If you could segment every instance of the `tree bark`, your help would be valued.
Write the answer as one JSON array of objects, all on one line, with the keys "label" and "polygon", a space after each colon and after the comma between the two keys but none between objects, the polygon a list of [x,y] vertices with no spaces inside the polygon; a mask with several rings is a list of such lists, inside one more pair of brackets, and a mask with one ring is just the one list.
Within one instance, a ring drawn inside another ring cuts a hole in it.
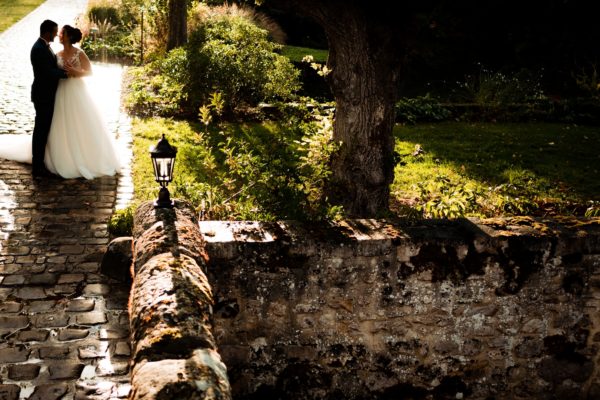
[{"label": "tree bark", "polygon": [[326,190],[329,201],[333,204],[342,205],[346,214],[351,217],[375,217],[389,210],[390,185],[394,177],[394,147],[393,128],[395,120],[394,106],[397,95],[397,87],[408,29],[410,13],[388,13],[364,0],[339,0],[317,1],[295,1],[295,6],[302,12],[315,20],[324,28],[329,44],[328,66],[332,71],[327,78],[336,102],[333,141],[342,143],[339,151],[331,161],[332,175]]},{"label": "tree bark", "polygon": [[169,0],[168,4],[169,8],[168,18],[169,24],[167,46],[167,51],[183,45],[187,42],[187,0]]},{"label": "tree bark", "polygon": [[392,12],[381,4],[375,4],[366,0],[271,0],[274,4],[303,14],[313,19],[324,28],[329,44],[328,66],[332,71],[327,78],[336,102],[333,141],[342,143],[339,151],[331,160],[332,175],[326,189],[326,194],[330,203],[343,206],[347,217],[375,217],[389,210],[390,185],[394,177],[394,147],[393,128],[395,120],[394,106],[397,96],[398,79],[407,44],[414,28],[412,4],[396,4],[406,10],[396,9]]},{"label": "tree bark", "polygon": [[339,152],[331,159],[332,176],[327,190],[330,201],[343,206],[347,215],[354,217],[374,217],[389,209],[390,186],[394,177],[394,147],[393,128],[395,120],[395,112],[394,107],[400,64],[395,55],[396,50],[388,37],[383,36],[366,20],[353,12],[335,25],[331,24],[326,28],[330,49],[328,65],[332,71],[328,78],[336,103],[336,110],[333,140],[342,143]]}]

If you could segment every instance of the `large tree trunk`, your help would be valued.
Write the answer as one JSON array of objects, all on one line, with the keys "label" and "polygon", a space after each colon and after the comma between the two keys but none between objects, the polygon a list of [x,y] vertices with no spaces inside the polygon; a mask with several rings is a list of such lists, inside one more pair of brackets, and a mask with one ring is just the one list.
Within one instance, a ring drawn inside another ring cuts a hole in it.
[{"label": "large tree trunk", "polygon": [[394,106],[400,65],[397,46],[382,28],[355,10],[347,8],[344,12],[338,9],[338,17],[325,26],[330,48],[328,64],[332,71],[328,78],[336,103],[336,111],[333,137],[334,141],[342,143],[340,150],[332,160],[332,176],[327,190],[330,201],[343,206],[347,215],[355,217],[373,217],[388,210],[390,189],[394,176],[394,147],[393,128],[395,120]]},{"label": "large tree trunk", "polygon": [[[342,143],[341,148],[331,161],[332,175],[325,193],[332,204],[342,205],[347,215],[353,217],[373,217],[385,213],[389,207],[390,186],[394,176],[394,141],[392,132],[395,118],[394,106],[397,95],[397,83],[406,46],[408,33],[412,28],[412,11],[407,8],[403,11],[386,9],[385,5],[365,0],[271,0],[273,4],[311,17],[324,28],[329,44],[328,66],[332,71],[327,78],[336,101],[336,109],[333,140]],[[406,6],[404,2],[395,7]]]},{"label": "large tree trunk", "polygon": [[167,46],[167,51],[183,45],[187,42],[187,0],[169,0],[169,11],[168,18],[169,24]]}]

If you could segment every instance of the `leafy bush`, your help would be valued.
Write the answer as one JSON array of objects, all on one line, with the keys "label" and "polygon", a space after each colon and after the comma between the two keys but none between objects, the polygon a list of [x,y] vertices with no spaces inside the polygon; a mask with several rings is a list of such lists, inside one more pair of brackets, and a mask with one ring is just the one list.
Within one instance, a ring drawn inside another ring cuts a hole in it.
[{"label": "leafy bush", "polygon": [[417,122],[426,122],[441,121],[447,119],[451,115],[450,111],[440,104],[439,100],[432,98],[428,93],[424,96],[413,98],[408,98],[402,99],[396,103],[396,113],[398,121],[407,122],[413,124]]},{"label": "leafy bush", "polygon": [[91,0],[85,15],[77,23],[82,30],[83,36],[81,47],[92,60],[111,61],[130,63],[135,59],[139,52],[139,33],[136,33],[137,22],[136,17],[132,14],[133,10],[138,8],[135,0]]},{"label": "leafy bush", "polygon": [[97,6],[92,6],[88,9],[87,14],[88,19],[91,21],[99,22],[103,21],[108,22],[114,26],[120,25],[120,18],[118,10],[116,7],[109,5],[99,5]]},{"label": "leafy bush", "polygon": [[523,70],[516,73],[504,73],[496,71],[492,71],[482,67],[478,75],[471,75],[467,76],[465,82],[459,84],[459,90],[458,97],[465,101],[483,105],[502,105],[534,102],[545,99],[544,94],[542,90],[539,77],[526,70]]},{"label": "leafy bush", "polygon": [[115,237],[126,236],[131,236],[133,229],[133,222],[134,206],[128,206],[127,208],[115,211],[115,213],[111,217],[108,224],[108,230],[111,235]]},{"label": "leafy bush", "polygon": [[258,27],[249,21],[239,16],[217,16],[209,19],[190,35],[188,46],[190,71],[195,71],[190,76],[191,99],[195,108],[206,101],[208,95],[216,90],[222,93],[228,111],[247,105],[254,105],[261,101],[289,98],[299,89],[298,72],[287,58],[277,54],[280,46],[268,40],[267,31]]},{"label": "leafy bush", "polygon": [[164,59],[158,59],[139,69],[132,71],[132,80],[129,94],[126,99],[126,105],[131,112],[140,115],[180,116],[195,117],[200,106],[208,102],[212,93],[217,92],[221,94],[226,114],[241,111],[248,107],[256,106],[260,101],[287,100],[299,89],[298,72],[288,59],[276,53],[280,46],[269,41],[265,30],[238,16],[217,16],[209,19],[191,34],[186,48],[175,49],[168,53]]},{"label": "leafy bush", "polygon": [[428,218],[455,218],[462,217],[478,208],[477,200],[480,194],[475,186],[467,182],[462,182],[454,183],[447,175],[439,174],[432,179],[417,184],[419,195],[418,203],[415,208],[422,213],[423,217]]},{"label": "leafy bush", "polygon": [[[130,68],[128,78],[130,82],[127,90],[128,94],[125,98],[125,106],[132,112],[140,116],[165,115],[175,115],[183,113],[182,107],[187,101],[188,91],[185,85],[188,80],[187,57],[186,51],[180,47],[168,53],[165,58],[154,61],[143,67]],[[155,71],[149,75],[148,71]]]},{"label": "leafy bush", "polygon": [[589,218],[596,217],[600,217],[600,201],[590,201],[589,204],[590,204],[588,208],[586,209],[585,213],[585,217]]},{"label": "leafy bush", "polygon": [[[260,124],[238,124],[222,123],[218,125],[158,119],[143,121],[135,120],[134,129],[136,155],[134,169],[136,198],[140,200],[156,197],[156,185],[153,180],[147,154],[148,145],[156,141],[161,133],[166,133],[178,150],[175,178],[170,188],[173,196],[190,200],[206,219],[255,219],[259,220],[336,218],[342,210],[329,205],[323,193],[325,179],[330,175],[329,158],[337,147],[332,141],[331,113],[315,111],[312,119],[304,120],[293,117],[283,123],[264,122]],[[209,111],[214,107],[205,106]]]}]

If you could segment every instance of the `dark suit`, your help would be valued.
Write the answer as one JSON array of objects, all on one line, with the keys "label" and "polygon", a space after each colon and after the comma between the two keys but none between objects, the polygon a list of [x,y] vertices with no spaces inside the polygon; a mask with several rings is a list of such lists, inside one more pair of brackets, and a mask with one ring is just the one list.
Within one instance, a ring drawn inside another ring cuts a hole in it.
[{"label": "dark suit", "polygon": [[58,67],[56,57],[45,41],[40,37],[32,47],[30,57],[33,68],[34,76],[31,92],[31,99],[34,104],[36,114],[32,140],[33,168],[33,172],[44,170],[44,154],[53,115],[55,100],[55,96],[59,80],[62,78],[68,78],[66,72]]}]

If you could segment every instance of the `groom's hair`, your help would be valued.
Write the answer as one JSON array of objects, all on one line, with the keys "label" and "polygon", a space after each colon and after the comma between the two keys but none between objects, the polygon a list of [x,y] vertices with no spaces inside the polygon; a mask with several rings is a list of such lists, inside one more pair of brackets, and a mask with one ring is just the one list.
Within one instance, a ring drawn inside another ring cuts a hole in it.
[{"label": "groom's hair", "polygon": [[44,20],[40,26],[40,36],[44,35],[46,33],[52,33],[54,29],[58,27],[58,25],[56,22],[49,20]]}]

